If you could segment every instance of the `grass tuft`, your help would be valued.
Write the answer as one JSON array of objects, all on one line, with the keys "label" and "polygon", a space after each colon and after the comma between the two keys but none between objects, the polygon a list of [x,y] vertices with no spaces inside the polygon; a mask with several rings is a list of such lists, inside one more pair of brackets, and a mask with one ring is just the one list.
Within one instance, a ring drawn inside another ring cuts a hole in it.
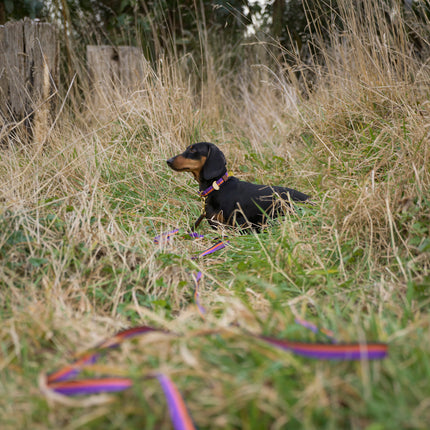
[{"label": "grass tuft", "polygon": [[[368,0],[358,12],[348,0],[341,0],[338,19],[343,28],[334,28],[330,48],[315,37],[315,56],[305,63],[297,58],[297,70],[282,70],[283,63],[254,66],[245,73],[222,69],[223,59],[213,60],[208,46],[201,83],[190,71],[186,59],[164,58],[157,70],[149,70],[142,90],[103,106],[103,115],[87,109],[64,111],[48,134],[41,137],[44,147],[16,141],[0,151],[0,296],[1,300],[0,355],[0,421],[2,429],[95,428],[170,428],[165,400],[157,382],[143,377],[157,371],[168,373],[180,389],[198,428],[246,429],[331,428],[375,429],[396,428],[426,428],[430,419],[429,407],[430,205],[429,87],[430,69],[411,52],[404,21],[391,26]],[[230,169],[243,180],[289,186],[310,194],[316,206],[300,208],[257,236],[229,233],[230,245],[220,253],[196,260],[190,258],[209,247],[220,235],[202,223],[203,240],[189,240],[184,235],[202,209],[192,177],[171,172],[164,161],[193,141],[213,141],[226,153]],[[107,355],[91,370],[97,374],[132,375],[136,386],[121,394],[63,401],[43,396],[39,389],[40,375],[70,362],[71,358],[121,329],[136,325],[150,325],[182,335],[174,336],[156,333],[128,343]],[[293,323],[297,316],[334,331],[336,338],[346,342],[382,341],[390,343],[389,358],[380,362],[316,362],[282,352],[249,336],[249,332],[316,342],[325,338]],[[203,321],[195,310],[191,274],[199,269],[204,274],[199,295],[209,317]],[[152,238],[161,232],[180,227],[181,233],[167,244],[155,245]],[[304,80],[304,68],[312,69],[312,82]],[[318,16],[309,15],[310,22],[317,22]]]}]

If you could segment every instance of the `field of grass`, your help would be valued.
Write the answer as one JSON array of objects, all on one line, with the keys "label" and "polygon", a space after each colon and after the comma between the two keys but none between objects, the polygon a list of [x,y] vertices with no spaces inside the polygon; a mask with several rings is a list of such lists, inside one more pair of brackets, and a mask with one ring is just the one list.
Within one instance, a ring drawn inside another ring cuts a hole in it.
[{"label": "field of grass", "polygon": [[[351,21],[344,34],[327,49],[324,69],[315,66],[313,93],[302,99],[287,83],[288,71],[260,64],[227,73],[217,67],[216,59],[205,65],[206,77],[196,92],[197,70],[186,69],[185,62],[164,59],[163,65],[149,75],[142,91],[107,107],[102,113],[64,110],[42,146],[15,141],[0,152],[0,429],[171,429],[165,398],[157,381],[146,376],[163,371],[177,384],[198,429],[426,429],[430,420],[430,69],[411,55],[401,27],[378,45],[372,25]],[[240,235],[232,231],[216,232],[203,223],[199,230],[206,238],[193,241],[179,235],[167,244],[155,245],[152,238],[161,232],[180,227],[185,233],[199,215],[201,205],[192,176],[171,172],[164,161],[191,143],[203,140],[217,144],[225,153],[232,173],[244,180],[290,186],[311,195],[316,205],[302,208],[258,235]],[[133,387],[123,393],[87,397],[61,398],[43,394],[43,376],[120,330],[144,324],[173,332],[181,336],[154,333],[126,343],[103,358],[90,374],[129,375],[136,381]],[[388,342],[389,358],[380,361],[336,362],[310,360],[276,349],[254,338],[249,333],[313,342],[326,340],[294,322],[296,316],[333,331],[342,342]],[[208,314],[204,321],[195,309],[191,273],[203,271],[200,298]],[[191,261],[192,256],[210,246],[221,234],[228,234],[230,245],[217,254]]]}]

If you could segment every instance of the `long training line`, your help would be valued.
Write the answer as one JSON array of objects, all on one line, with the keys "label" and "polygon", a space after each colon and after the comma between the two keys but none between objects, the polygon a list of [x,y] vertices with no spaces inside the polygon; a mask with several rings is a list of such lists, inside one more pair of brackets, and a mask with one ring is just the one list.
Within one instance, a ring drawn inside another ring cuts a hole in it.
[{"label": "long training line", "polygon": [[[132,378],[121,377],[79,378],[79,374],[86,368],[97,362],[103,352],[119,347],[124,341],[140,336],[155,332],[163,333],[167,335],[175,335],[175,333],[147,326],[139,326],[121,331],[80,356],[71,363],[45,376],[45,382],[47,389],[65,396],[87,395],[105,392],[116,392],[126,390],[134,384]],[[314,342],[302,342],[262,335],[258,335],[243,331],[244,335],[270,345],[306,358],[322,360],[374,360],[386,358],[388,351],[388,345],[384,343],[338,343],[332,331],[325,329],[321,329],[312,323],[296,317],[295,322],[309,329],[315,333],[321,332],[331,341],[330,343]],[[165,396],[174,430],[195,430],[195,426],[181,394],[174,383],[167,375],[160,373],[152,374],[142,376],[148,378],[156,378],[159,382]],[[199,314],[205,319],[206,310],[200,302],[199,288],[202,272],[192,273],[192,278],[195,284],[194,299]],[[220,241],[193,258],[199,258],[216,252],[226,247],[230,241]],[[158,244],[165,242],[178,233],[178,229],[158,235],[153,241]],[[201,238],[205,236],[192,232],[188,234],[193,238]],[[211,331],[208,335],[220,333],[226,329]]]}]

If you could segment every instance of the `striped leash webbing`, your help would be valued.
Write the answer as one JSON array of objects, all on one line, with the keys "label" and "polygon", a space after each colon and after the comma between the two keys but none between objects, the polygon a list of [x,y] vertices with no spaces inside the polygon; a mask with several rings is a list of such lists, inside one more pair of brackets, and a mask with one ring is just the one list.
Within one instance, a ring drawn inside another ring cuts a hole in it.
[{"label": "striped leash webbing", "polygon": [[[296,318],[295,322],[317,334],[319,332],[325,335],[333,343],[313,343],[299,342],[279,339],[267,336],[254,336],[272,345],[305,357],[326,360],[358,360],[365,359],[372,360],[385,358],[388,352],[388,346],[383,343],[371,343],[367,344],[357,343],[350,343],[346,344],[338,343],[333,332],[327,329],[318,327],[312,323],[300,318]],[[206,311],[200,300],[199,288],[202,277],[202,273],[200,271],[191,275],[195,285],[194,299],[197,309],[201,317],[205,318]],[[220,241],[201,253],[196,257],[191,257],[194,259],[208,255],[224,248],[230,242],[228,241]],[[167,233],[168,240],[180,230],[177,229]],[[196,235],[195,237],[205,237],[202,235]],[[190,236],[196,233],[192,232]]]},{"label": "striped leash webbing", "polygon": [[[103,392],[113,392],[122,391],[133,386],[132,378],[112,377],[77,379],[80,372],[97,361],[102,351],[117,347],[126,340],[152,332],[173,333],[147,326],[141,326],[119,332],[114,336],[104,341],[92,350],[83,354],[72,363],[46,376],[46,387],[60,394],[67,396],[96,394]],[[267,344],[303,357],[322,360],[374,360],[386,358],[388,352],[388,345],[384,343],[315,343],[286,340],[264,335],[259,335],[243,332]],[[147,377],[157,378],[165,395],[172,423],[175,430],[194,430],[195,427],[181,395],[172,380],[164,374],[159,373]],[[199,272],[192,277],[195,283],[194,301],[200,314],[203,318],[207,310],[200,304],[199,285],[203,273]],[[296,318],[295,322],[311,330],[315,333],[320,332],[335,342],[334,334],[329,330],[319,328],[312,323],[302,319]],[[220,241],[201,253],[196,258],[206,256],[224,248],[230,242],[226,241]],[[177,229],[157,236],[154,240],[155,243],[165,242],[180,231]],[[188,234],[194,238],[200,238],[204,236],[193,232]]]},{"label": "striped leash webbing", "polygon": [[[98,394],[104,392],[118,392],[130,388],[133,384],[132,378],[122,377],[107,377],[79,379],[78,375],[86,368],[97,362],[103,351],[117,347],[126,340],[152,332],[160,332],[166,334],[175,334],[170,332],[146,326],[141,326],[122,331],[101,343],[97,347],[78,358],[72,363],[46,376],[46,387],[54,392],[67,396]],[[324,360],[369,360],[382,359],[386,357],[388,348],[386,344],[380,343],[358,344],[339,344],[311,343],[286,340],[264,335],[250,335],[254,338],[281,349],[303,357]],[[146,378],[157,378],[164,392],[173,426],[175,430],[190,430],[195,429],[192,419],[187,409],[184,401],[179,391],[171,379],[166,375],[158,373],[154,375],[147,375]],[[211,335],[224,330],[216,330],[209,333]]]}]

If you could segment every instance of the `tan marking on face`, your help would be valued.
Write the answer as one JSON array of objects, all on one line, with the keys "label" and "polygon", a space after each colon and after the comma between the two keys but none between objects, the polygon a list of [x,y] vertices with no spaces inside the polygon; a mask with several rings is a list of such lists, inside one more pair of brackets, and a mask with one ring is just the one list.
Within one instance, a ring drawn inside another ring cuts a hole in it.
[{"label": "tan marking on face", "polygon": [[187,158],[182,155],[177,155],[174,159],[171,166],[175,171],[191,172],[197,181],[201,171],[206,161],[207,157],[202,156],[199,160],[195,160]]}]

